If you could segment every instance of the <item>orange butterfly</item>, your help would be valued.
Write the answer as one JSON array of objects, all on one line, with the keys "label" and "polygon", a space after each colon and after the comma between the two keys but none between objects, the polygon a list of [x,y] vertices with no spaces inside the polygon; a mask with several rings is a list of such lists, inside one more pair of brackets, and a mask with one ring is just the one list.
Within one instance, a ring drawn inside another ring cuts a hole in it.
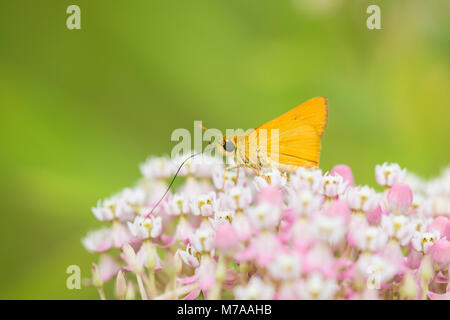
[{"label": "orange butterfly", "polygon": [[317,168],[319,163],[321,144],[321,139],[327,124],[328,110],[328,103],[325,97],[316,97],[302,104],[273,120],[266,123],[247,133],[232,135],[225,135],[215,144],[218,151],[224,155],[233,157],[235,165],[225,170],[243,167],[248,167],[269,181],[268,177],[263,173],[264,169],[276,168],[281,171],[292,173],[300,166],[308,168]]},{"label": "orange butterfly", "polygon": [[[321,139],[327,124],[328,110],[328,103],[325,97],[316,97],[291,110],[277,118],[262,125],[247,133],[224,136],[215,143],[219,152],[227,156],[232,156],[236,165],[225,169],[226,170],[243,167],[248,167],[270,182],[270,177],[263,173],[264,169],[276,168],[281,171],[292,173],[299,167],[318,168],[321,145]],[[200,152],[191,155],[183,161],[165,192],[148,215],[152,214],[155,209],[161,202],[170,189],[182,166],[192,158],[204,152]]]}]

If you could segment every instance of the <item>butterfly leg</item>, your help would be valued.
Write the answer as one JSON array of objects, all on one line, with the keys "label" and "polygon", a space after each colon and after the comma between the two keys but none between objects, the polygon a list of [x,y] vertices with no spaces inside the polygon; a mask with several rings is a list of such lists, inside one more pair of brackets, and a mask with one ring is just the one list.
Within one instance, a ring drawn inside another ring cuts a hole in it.
[{"label": "butterfly leg", "polygon": [[259,176],[263,178],[269,183],[271,182],[270,177],[266,175],[263,174],[259,168],[257,168],[254,166],[250,164],[245,164],[245,166],[251,169]]}]

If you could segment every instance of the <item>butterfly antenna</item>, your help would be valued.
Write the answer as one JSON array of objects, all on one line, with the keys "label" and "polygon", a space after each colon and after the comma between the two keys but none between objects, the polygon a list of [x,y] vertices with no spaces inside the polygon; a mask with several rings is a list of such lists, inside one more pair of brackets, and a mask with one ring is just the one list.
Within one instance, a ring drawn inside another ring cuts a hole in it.
[{"label": "butterfly antenna", "polygon": [[171,181],[162,197],[160,199],[153,208],[147,215],[147,217],[151,215],[155,209],[161,202],[165,197],[169,191],[179,173],[184,164],[189,160],[194,157],[203,153],[206,149],[205,149],[201,152],[199,152],[191,155],[182,162]]}]

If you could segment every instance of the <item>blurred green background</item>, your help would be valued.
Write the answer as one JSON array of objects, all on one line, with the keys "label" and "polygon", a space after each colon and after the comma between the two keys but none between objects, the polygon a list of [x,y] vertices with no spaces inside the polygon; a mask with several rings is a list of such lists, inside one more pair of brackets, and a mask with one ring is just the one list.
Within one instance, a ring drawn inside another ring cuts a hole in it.
[{"label": "blurred green background", "polygon": [[[399,0],[395,1],[335,0],[172,0],[146,1],[78,0],[30,1],[17,0],[0,2],[0,104],[1,158],[0,298],[13,299],[57,298],[62,299],[98,298],[95,289],[68,290],[65,285],[67,265],[81,265],[83,278],[90,276],[90,263],[98,258],[84,251],[80,241],[87,231],[100,225],[89,211],[96,201],[134,183],[140,175],[137,165],[149,155],[169,154],[175,144],[169,140],[174,128],[193,128],[193,120],[202,120],[206,126],[222,129],[254,127],[315,96],[328,96],[330,106],[329,123],[323,141],[321,167],[328,171],[334,164],[345,163],[353,168],[357,183],[374,185],[374,165],[386,161],[393,161],[425,177],[436,175],[449,163],[449,78],[450,44],[449,1]],[[74,3],[81,7],[82,30],[66,29],[66,7]],[[381,6],[382,30],[368,30],[366,9],[371,3]]]}]

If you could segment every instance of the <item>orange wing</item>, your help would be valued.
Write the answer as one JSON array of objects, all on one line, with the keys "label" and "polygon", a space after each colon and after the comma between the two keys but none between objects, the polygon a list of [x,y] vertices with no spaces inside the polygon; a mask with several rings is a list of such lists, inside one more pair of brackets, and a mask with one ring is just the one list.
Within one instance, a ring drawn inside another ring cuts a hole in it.
[{"label": "orange wing", "polygon": [[[326,98],[322,97],[316,97],[304,103],[273,120],[266,123],[255,129],[258,137],[258,146],[260,146],[261,130],[264,129],[268,132],[272,129],[278,129],[279,133],[278,137],[273,137],[268,133],[267,146],[263,147],[261,151],[265,152],[267,156],[279,164],[280,169],[292,172],[299,166],[309,167],[318,167],[320,155],[321,143],[321,138],[327,125],[328,109],[328,103]],[[278,151],[275,145],[278,144]]]}]

